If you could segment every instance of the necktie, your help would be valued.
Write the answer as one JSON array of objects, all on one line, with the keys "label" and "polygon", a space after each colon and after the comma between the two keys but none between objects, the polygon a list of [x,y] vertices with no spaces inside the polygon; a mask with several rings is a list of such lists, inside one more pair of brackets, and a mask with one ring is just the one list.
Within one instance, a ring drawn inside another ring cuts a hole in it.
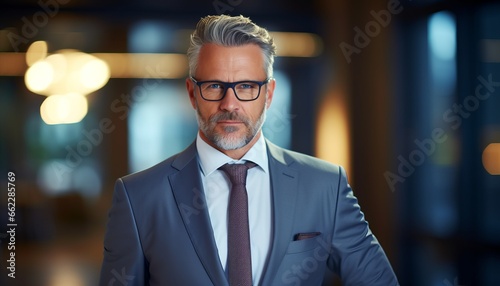
[{"label": "necktie", "polygon": [[230,286],[252,286],[252,274],[251,255],[249,229],[248,214],[248,200],[246,186],[247,170],[257,165],[251,161],[244,164],[226,164],[219,168],[226,173],[232,184],[229,201],[228,212],[228,264],[227,262],[229,281]]}]

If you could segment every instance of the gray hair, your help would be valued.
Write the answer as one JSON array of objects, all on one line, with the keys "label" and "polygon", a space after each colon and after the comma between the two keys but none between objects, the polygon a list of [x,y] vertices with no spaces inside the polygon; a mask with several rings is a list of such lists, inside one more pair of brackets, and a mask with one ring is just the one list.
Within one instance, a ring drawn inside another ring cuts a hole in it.
[{"label": "gray hair", "polygon": [[253,23],[248,17],[238,16],[233,17],[225,15],[217,15],[215,16],[207,16],[201,19],[198,23],[195,31],[191,34],[190,41],[190,46],[188,49],[187,54],[189,65],[189,75],[193,77],[197,67],[200,50],[203,45],[210,43],[227,47],[240,46],[248,44],[255,44],[259,46],[263,52],[264,64],[264,68],[268,78],[273,76],[273,69],[274,57],[276,54],[276,47],[272,39],[267,30]]}]

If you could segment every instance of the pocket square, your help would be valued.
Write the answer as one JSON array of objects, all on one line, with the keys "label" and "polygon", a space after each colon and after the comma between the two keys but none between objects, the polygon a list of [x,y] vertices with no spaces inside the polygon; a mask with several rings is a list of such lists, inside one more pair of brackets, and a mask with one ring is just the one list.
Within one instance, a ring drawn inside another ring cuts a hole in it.
[{"label": "pocket square", "polygon": [[294,241],[302,240],[307,239],[313,238],[321,234],[321,232],[310,232],[308,233],[298,233],[294,235]]}]

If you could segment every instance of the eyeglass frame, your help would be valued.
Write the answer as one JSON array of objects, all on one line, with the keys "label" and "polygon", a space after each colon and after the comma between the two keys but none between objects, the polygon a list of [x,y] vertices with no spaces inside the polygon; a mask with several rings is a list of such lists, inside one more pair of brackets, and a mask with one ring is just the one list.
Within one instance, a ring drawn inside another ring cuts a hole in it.
[{"label": "eyeglass frame", "polygon": [[[229,88],[233,89],[233,91],[236,97],[239,101],[246,102],[253,101],[259,98],[260,96],[262,86],[268,84],[272,79],[272,77],[268,77],[263,81],[254,81],[250,80],[231,82],[226,82],[214,80],[203,81],[199,81],[194,78],[195,77],[190,76],[191,81],[197,85],[199,89],[200,96],[205,100],[214,102],[218,101],[222,101],[226,95]],[[221,98],[216,100],[212,99],[206,99],[203,95],[201,88],[201,85],[205,83],[219,83],[224,85],[225,87],[224,92]],[[238,96],[236,91],[235,88],[236,85],[242,83],[248,83],[246,82],[258,84],[259,88],[259,92],[258,94],[255,98],[251,99],[242,99]]]}]

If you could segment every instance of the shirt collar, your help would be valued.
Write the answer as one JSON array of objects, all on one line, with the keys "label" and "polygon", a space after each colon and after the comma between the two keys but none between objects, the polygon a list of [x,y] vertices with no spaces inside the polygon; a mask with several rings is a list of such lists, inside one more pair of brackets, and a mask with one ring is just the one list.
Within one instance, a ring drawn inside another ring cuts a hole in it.
[{"label": "shirt collar", "polygon": [[227,163],[242,163],[245,161],[251,161],[257,164],[264,172],[268,173],[268,165],[267,148],[263,134],[260,137],[247,153],[243,157],[241,160],[235,160],[211,146],[202,139],[198,133],[196,140],[196,145],[198,153],[200,166],[204,177],[209,175],[223,165]]}]

